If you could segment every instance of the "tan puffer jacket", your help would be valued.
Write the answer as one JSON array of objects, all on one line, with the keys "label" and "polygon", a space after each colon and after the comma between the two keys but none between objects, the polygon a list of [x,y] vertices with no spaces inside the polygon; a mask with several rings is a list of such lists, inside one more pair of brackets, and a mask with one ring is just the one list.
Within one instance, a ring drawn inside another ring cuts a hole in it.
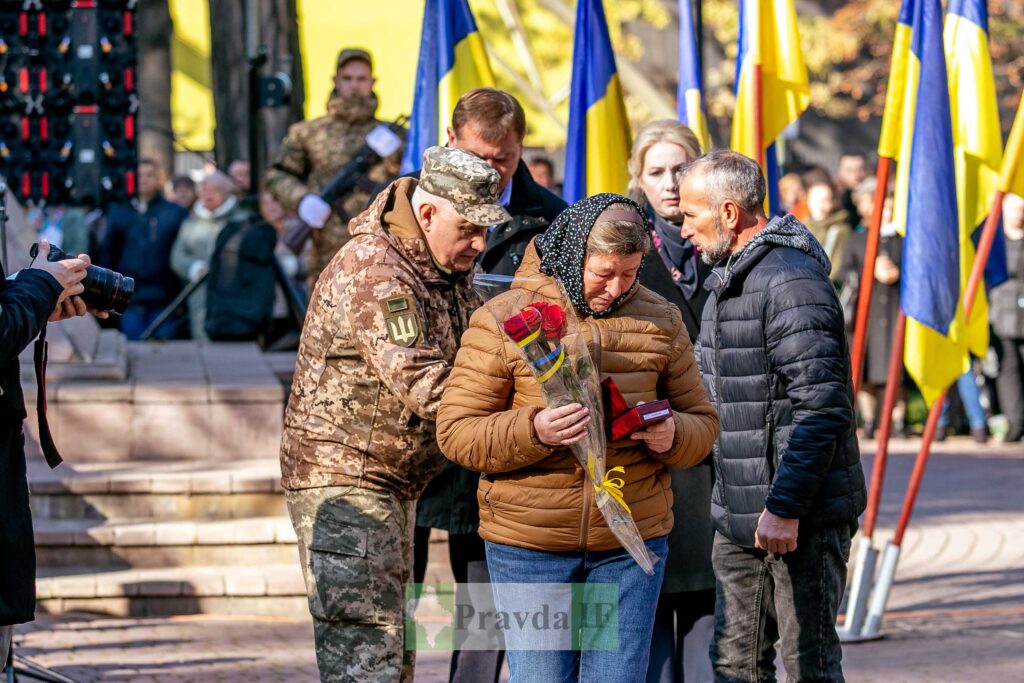
[{"label": "tan puffer jacket", "polygon": [[[463,466],[483,473],[479,484],[480,536],[489,541],[544,551],[606,550],[620,547],[594,503],[594,490],[570,449],[554,449],[538,442],[532,418],[545,406],[540,387],[515,347],[484,307],[472,316],[439,408],[437,423],[438,442],[445,456]],[[710,451],[718,432],[718,417],[705,392],[690,341],[677,308],[646,288],[641,287],[608,318],[581,320],[602,378],[612,376],[629,404],[666,397],[674,408],[675,440],[670,451],[655,454],[638,441],[626,440],[608,444],[606,467],[625,467],[623,495],[645,540],[667,534],[673,526],[672,495],[668,467],[689,467],[700,463]],[[517,275],[539,279],[537,250],[532,244]]]}]

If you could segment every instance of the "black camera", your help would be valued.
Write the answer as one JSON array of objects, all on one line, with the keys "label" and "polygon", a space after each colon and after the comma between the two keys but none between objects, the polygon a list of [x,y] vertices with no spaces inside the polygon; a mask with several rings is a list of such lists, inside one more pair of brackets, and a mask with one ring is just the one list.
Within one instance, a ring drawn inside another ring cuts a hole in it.
[{"label": "black camera", "polygon": [[[84,289],[83,293],[79,295],[87,306],[103,311],[112,311],[119,314],[123,314],[129,304],[134,292],[134,279],[117,272],[90,264],[87,269],[85,278],[82,282]],[[75,258],[55,246],[51,245],[47,261],[54,262]],[[38,243],[31,246],[29,254],[33,259],[37,257],[39,247]]]}]

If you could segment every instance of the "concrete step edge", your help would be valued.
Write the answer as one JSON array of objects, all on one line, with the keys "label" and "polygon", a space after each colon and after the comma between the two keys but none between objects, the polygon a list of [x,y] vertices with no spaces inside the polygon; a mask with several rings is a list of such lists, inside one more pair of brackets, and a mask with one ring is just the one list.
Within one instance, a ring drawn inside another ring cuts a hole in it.
[{"label": "concrete step edge", "polygon": [[44,464],[33,459],[30,463],[28,475],[30,491],[35,495],[98,494],[216,494],[274,492],[281,492],[279,461],[275,458],[225,463],[198,460],[190,461],[91,464],[87,466],[64,466],[50,471]]},{"label": "concrete step edge", "polygon": [[271,565],[260,567],[180,567],[153,569],[99,570],[94,568],[62,569],[60,573],[36,578],[37,599],[42,600],[61,598],[85,599],[89,598],[202,597],[272,597],[305,596],[306,591],[300,567],[296,564]]},{"label": "concrete step edge", "polygon": [[174,520],[170,521],[130,520],[38,519],[35,526],[35,542],[37,546],[157,546],[295,544],[296,538],[291,522],[287,517],[259,517],[253,518],[218,520]]}]

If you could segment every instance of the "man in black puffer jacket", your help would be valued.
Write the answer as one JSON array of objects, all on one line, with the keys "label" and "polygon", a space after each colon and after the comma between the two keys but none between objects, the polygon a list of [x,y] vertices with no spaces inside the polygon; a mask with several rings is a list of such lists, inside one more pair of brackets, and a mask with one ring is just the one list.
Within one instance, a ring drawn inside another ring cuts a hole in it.
[{"label": "man in black puffer jacket", "polygon": [[712,293],[703,313],[698,359],[708,392],[721,418],[721,432],[714,451],[716,478],[711,512],[716,532],[713,560],[717,581],[715,637],[712,652],[717,682],[774,681],[774,643],[779,638],[789,681],[842,681],[841,649],[834,626],[845,581],[851,538],[867,498],[855,433],[852,382],[842,309],[829,279],[830,261],[810,232],[791,215],[768,220],[763,211],[765,181],[757,163],[735,152],[717,151],[690,163],[679,182],[685,234],[697,245],[706,261],[717,264],[704,286]]}]

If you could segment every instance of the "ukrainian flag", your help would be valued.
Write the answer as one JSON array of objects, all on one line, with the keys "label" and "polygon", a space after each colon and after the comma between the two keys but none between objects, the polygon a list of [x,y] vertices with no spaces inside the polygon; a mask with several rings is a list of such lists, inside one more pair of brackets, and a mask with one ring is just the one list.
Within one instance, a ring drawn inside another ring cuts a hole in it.
[{"label": "ukrainian flag", "polygon": [[960,227],[953,128],[947,67],[943,45],[942,9],[939,0],[916,0],[912,13],[911,32],[906,67],[896,199],[897,225],[905,225],[905,239],[901,277],[901,308],[908,318],[904,359],[908,372],[917,383],[927,403],[931,404],[953,381],[967,370],[966,335],[960,294],[966,283],[971,262],[962,251],[966,237]]},{"label": "ukrainian flag", "polygon": [[1024,92],[1022,92],[1019,106],[1007,143],[998,185],[1000,191],[1024,196]]},{"label": "ukrainian flag", "polygon": [[895,31],[881,132],[878,149],[879,156],[897,160],[899,153],[902,136],[901,132],[909,55],[911,34],[914,13],[918,5],[917,0],[902,0]]},{"label": "ukrainian flag", "polygon": [[696,36],[692,12],[691,0],[679,0],[679,71],[677,95],[677,108],[679,120],[690,128],[696,135],[702,149],[706,150],[710,148],[709,132],[702,97],[702,87],[700,69],[701,61],[698,53]]},{"label": "ukrainian flag", "polygon": [[[969,238],[961,244],[962,288],[966,290],[966,278],[975,259],[973,239],[983,227],[996,191],[1002,155],[1002,145],[996,90],[988,44],[988,14],[985,0],[949,0],[945,22],[944,39],[950,90],[960,235]],[[984,289],[978,289],[967,326],[965,340],[969,351],[982,358],[988,349],[988,314],[987,299]],[[1005,248],[999,231],[986,267],[986,283],[992,287],[1006,279]]]},{"label": "ukrainian flag", "polygon": [[631,137],[621,88],[603,7],[602,0],[578,0],[575,29],[563,198],[570,203],[601,192],[625,194],[629,179],[627,167],[631,144]]},{"label": "ukrainian flag", "polygon": [[401,167],[402,173],[408,173],[422,166],[422,156],[425,149],[444,142],[454,107],[461,95],[474,88],[494,85],[494,79],[484,45],[467,0],[426,0],[422,25],[421,40],[409,134]]},{"label": "ukrainian flag", "polygon": [[778,211],[778,169],[774,141],[790,123],[795,122],[809,104],[809,83],[800,45],[793,0],[741,0],[736,77],[736,105],[733,116],[731,148],[757,161],[763,168],[768,184],[770,212]]}]

